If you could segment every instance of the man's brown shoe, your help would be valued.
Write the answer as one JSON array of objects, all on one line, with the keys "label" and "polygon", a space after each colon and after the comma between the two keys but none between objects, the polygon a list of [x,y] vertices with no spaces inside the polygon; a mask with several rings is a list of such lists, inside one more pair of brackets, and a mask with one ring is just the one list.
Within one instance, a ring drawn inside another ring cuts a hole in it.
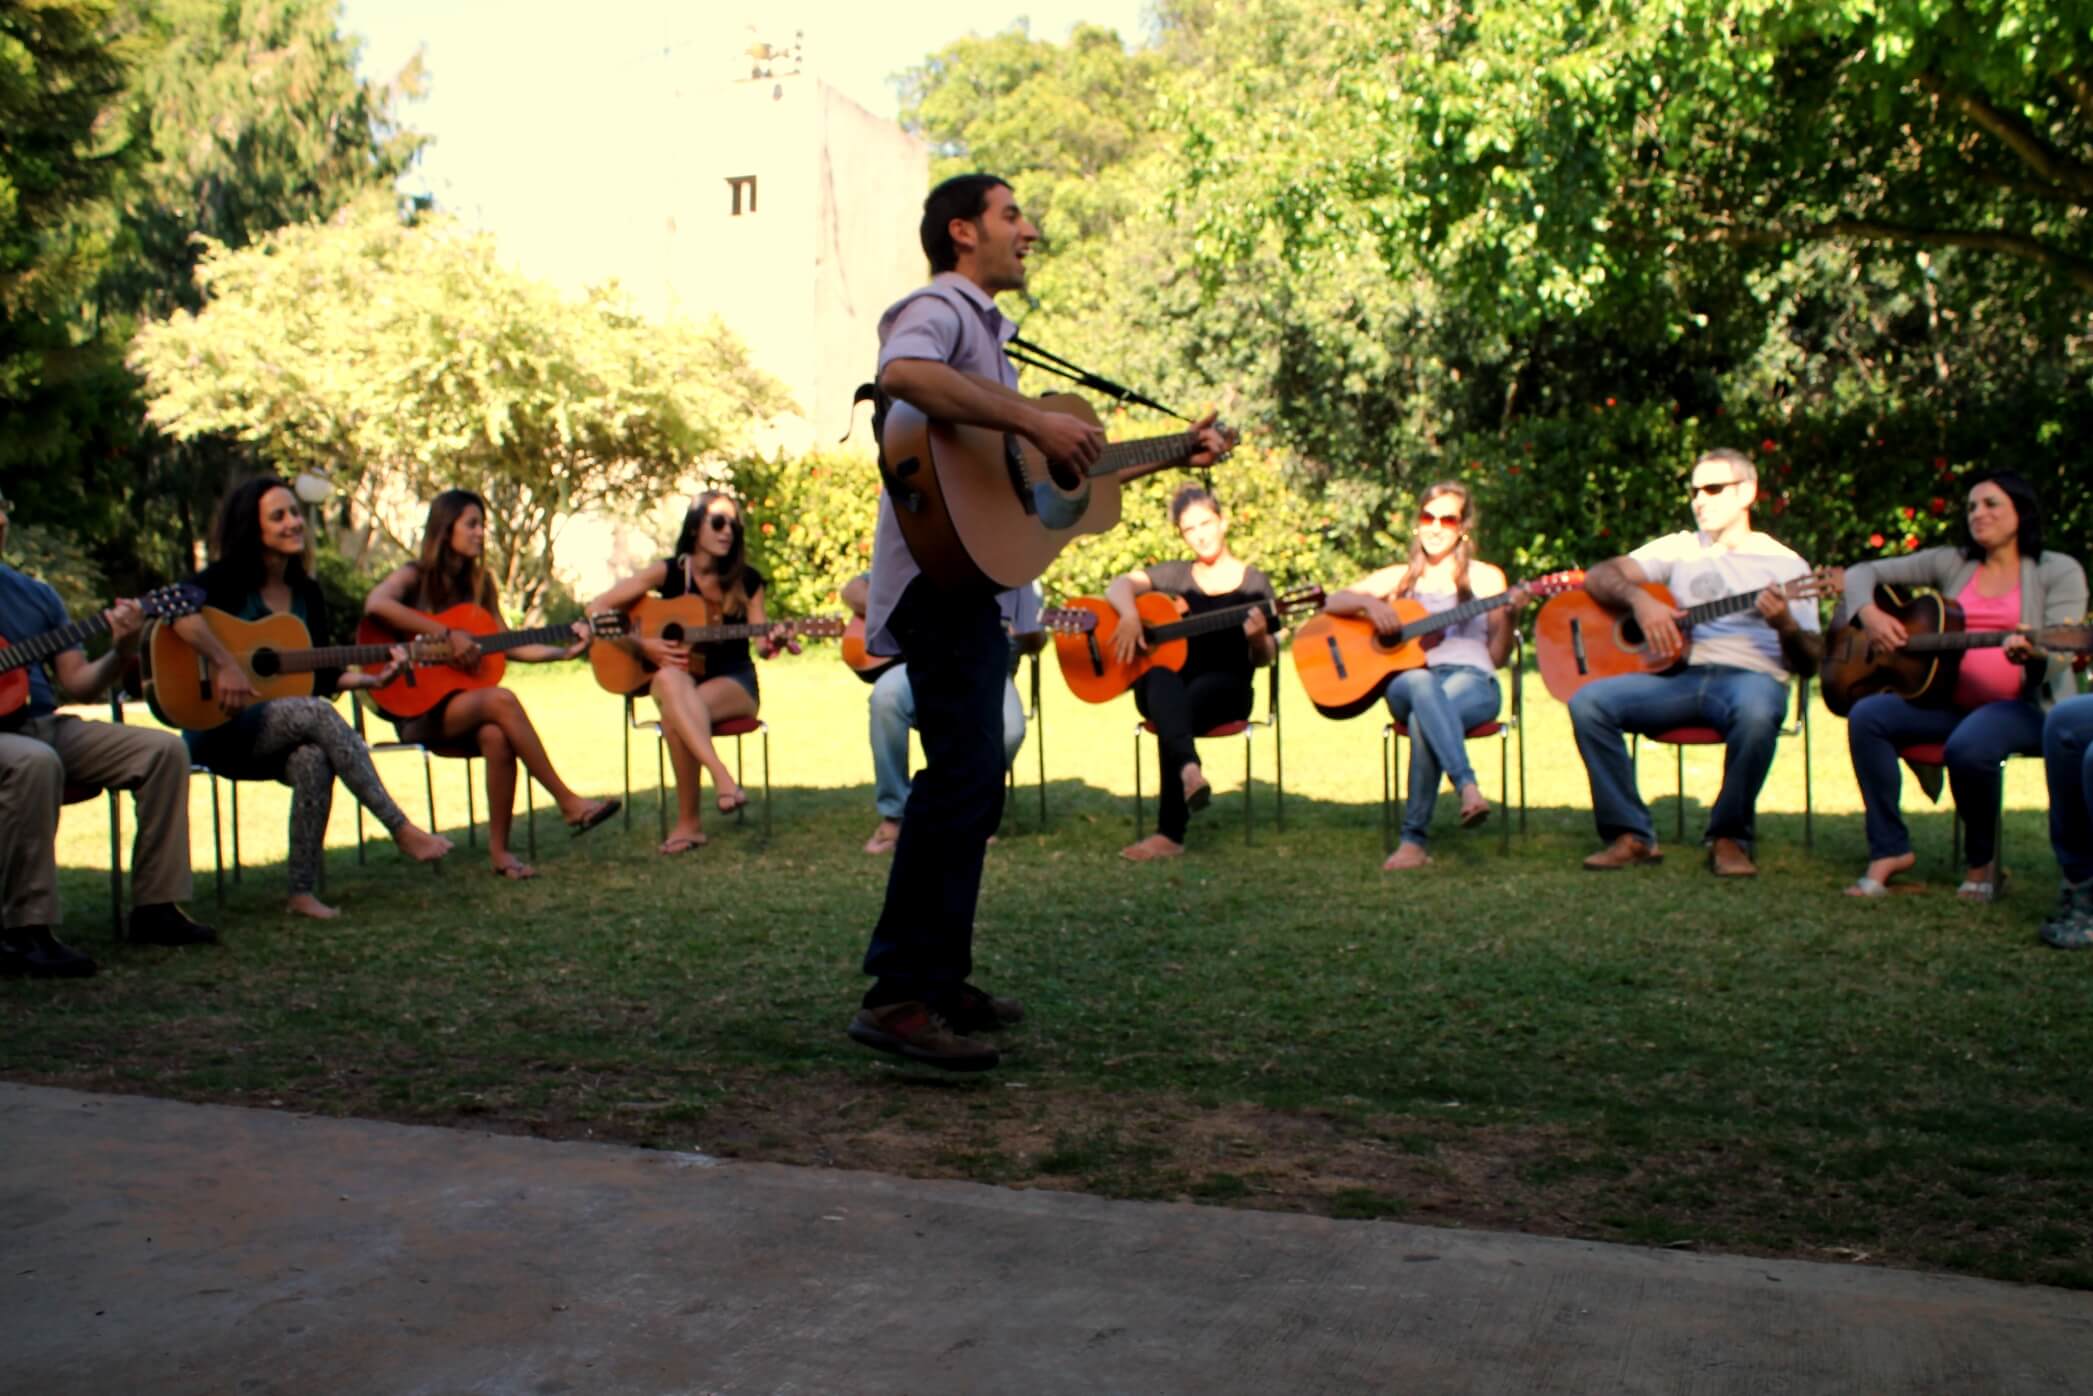
[{"label": "man's brown shoe", "polygon": [[1605,849],[1585,859],[1582,866],[1587,870],[1601,872],[1615,871],[1635,865],[1661,863],[1662,855],[1658,846],[1631,834],[1621,834]]},{"label": "man's brown shoe", "polygon": [[1711,871],[1718,877],[1756,877],[1759,871],[1741,845],[1735,840],[1719,837],[1712,842],[1709,858]]},{"label": "man's brown shoe", "polygon": [[861,1045],[939,1068],[956,1071],[980,1071],[994,1068],[1000,1060],[996,1048],[956,1033],[921,1001],[907,1001],[858,1010],[846,1033]]}]

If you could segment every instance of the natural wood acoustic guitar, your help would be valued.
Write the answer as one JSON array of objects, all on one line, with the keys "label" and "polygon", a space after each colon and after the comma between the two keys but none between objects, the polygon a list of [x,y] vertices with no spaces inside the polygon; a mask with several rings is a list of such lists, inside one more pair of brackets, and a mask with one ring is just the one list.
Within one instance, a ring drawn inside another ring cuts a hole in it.
[{"label": "natural wood acoustic guitar", "polygon": [[[1106,531],[1120,522],[1122,483],[1188,459],[1199,450],[1198,436],[1189,432],[1105,446],[1100,460],[1086,471],[1051,464],[1028,439],[990,429],[932,421],[906,402],[896,400],[888,411],[882,434],[883,479],[909,550],[924,575],[945,586],[991,585],[999,590],[1028,584],[1041,575],[1069,542],[1084,534]],[[1038,405],[1100,426],[1098,417],[1085,401],[1070,394],[1048,394]]]},{"label": "natural wood acoustic guitar", "polygon": [[[313,695],[315,671],[388,663],[394,644],[314,647],[305,623],[287,612],[249,622],[207,605],[198,614],[234,658],[256,692],[256,701]],[[213,663],[166,622],[152,626],[146,644],[148,663],[147,696],[153,713],[165,724],[194,732],[214,729],[232,719],[217,703],[213,690]],[[432,640],[409,645],[410,662],[419,666],[447,662],[448,646]]]},{"label": "natural wood acoustic guitar", "polygon": [[[1311,702],[1328,717],[1350,718],[1368,711],[1381,699],[1389,679],[1399,672],[1425,665],[1444,630],[1510,604],[1511,588],[1504,593],[1471,599],[1439,612],[1430,612],[1414,597],[1397,597],[1388,602],[1403,622],[1399,632],[1383,637],[1365,616],[1318,615],[1304,625],[1293,640],[1295,669]],[[1584,572],[1574,569],[1545,575],[1522,584],[1534,597],[1552,597],[1582,586]]]},{"label": "natural wood acoustic guitar", "polygon": [[2040,649],[2058,652],[2084,652],[2093,647],[2093,626],[2081,624],[1985,631],[1966,631],[1962,608],[1952,600],[1935,592],[1908,595],[1893,586],[1877,586],[1872,600],[1879,609],[1903,625],[1909,635],[1905,644],[1894,650],[1880,650],[1856,621],[1839,627],[1828,638],[1819,678],[1826,705],[1836,715],[1844,717],[1860,699],[1886,691],[1923,707],[1952,706],[1962,655],[1971,649],[2001,647],[2014,636],[2026,636]]},{"label": "natural wood acoustic guitar", "polygon": [[[857,677],[868,684],[876,682],[880,676],[903,661],[901,657],[871,654],[865,645],[865,620],[861,617],[853,617],[846,626],[840,645],[843,661]],[[1089,610],[1065,608],[1045,608],[1040,612],[1038,629],[1051,635],[1085,633],[1096,625],[1097,617]]]},{"label": "natural wood acoustic guitar", "polygon": [[1242,627],[1252,611],[1263,610],[1274,625],[1282,614],[1319,607],[1325,601],[1322,588],[1311,586],[1295,589],[1271,601],[1259,600],[1187,616],[1182,600],[1151,590],[1134,599],[1147,647],[1137,651],[1131,662],[1121,663],[1114,656],[1113,641],[1121,622],[1116,608],[1103,597],[1074,597],[1067,605],[1094,617],[1094,627],[1080,634],[1058,634],[1054,639],[1063,677],[1074,696],[1089,703],[1104,703],[1125,692],[1153,668],[1180,670],[1185,662],[1190,637]]},{"label": "natural wood acoustic guitar", "polygon": [[[481,655],[463,666],[447,659],[439,664],[411,666],[395,679],[369,693],[373,702],[386,717],[402,721],[424,715],[455,693],[498,685],[504,677],[508,650],[534,645],[566,646],[576,639],[571,623],[516,630],[504,629],[496,617],[476,604],[462,603],[428,617],[448,630],[462,630],[474,636]],[[449,654],[445,637],[423,635],[403,636],[382,621],[367,615],[359,624],[356,639],[362,645],[393,646],[411,638],[419,646],[433,643]],[[589,619],[592,639],[616,640],[625,633],[624,613],[613,612]],[[372,673],[383,669],[389,661],[382,658],[369,666]]]},{"label": "natural wood acoustic guitar", "polygon": [[594,677],[603,689],[620,695],[641,693],[648,687],[657,668],[646,659],[637,642],[648,637],[691,645],[690,672],[694,679],[704,678],[704,658],[694,647],[727,640],[764,637],[781,624],[798,638],[836,638],[845,634],[846,624],[840,616],[783,621],[722,623],[717,605],[698,595],[688,594],[674,598],[644,597],[625,613],[625,633],[616,639],[598,639],[590,645],[589,658]]},{"label": "natural wood acoustic guitar", "polygon": [[[1678,652],[1667,657],[1649,646],[1630,609],[1604,605],[1580,589],[1556,597],[1541,608],[1535,626],[1537,667],[1550,694],[1565,704],[1585,685],[1595,680],[1628,674],[1665,672],[1684,667],[1691,651],[1691,627],[1752,609],[1760,592],[1745,592],[1685,608],[1685,618],[1678,622],[1683,644]],[[1843,586],[1841,569],[1824,568],[1781,585],[1782,593],[1790,600],[1809,600],[1838,595]],[[1640,589],[1670,608],[1679,609],[1668,587],[1645,582]]]},{"label": "natural wood acoustic guitar", "polygon": [[[11,639],[0,635],[0,718],[10,715],[24,707],[30,695],[30,668],[109,630],[109,624],[100,614],[30,636]],[[176,584],[155,589],[136,599],[147,619],[164,620],[192,613],[203,605],[204,591],[190,584]]]}]

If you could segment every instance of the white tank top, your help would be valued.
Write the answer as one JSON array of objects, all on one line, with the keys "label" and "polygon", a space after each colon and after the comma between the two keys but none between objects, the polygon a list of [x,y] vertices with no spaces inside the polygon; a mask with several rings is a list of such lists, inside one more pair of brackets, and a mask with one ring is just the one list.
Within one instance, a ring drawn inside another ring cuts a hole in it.
[{"label": "white tank top", "polygon": [[[1485,613],[1451,626],[1440,632],[1439,644],[1427,650],[1428,667],[1465,666],[1488,672],[1494,669],[1487,644],[1489,615]],[[1459,603],[1457,596],[1451,593],[1412,592],[1412,597],[1434,615],[1449,610]]]}]

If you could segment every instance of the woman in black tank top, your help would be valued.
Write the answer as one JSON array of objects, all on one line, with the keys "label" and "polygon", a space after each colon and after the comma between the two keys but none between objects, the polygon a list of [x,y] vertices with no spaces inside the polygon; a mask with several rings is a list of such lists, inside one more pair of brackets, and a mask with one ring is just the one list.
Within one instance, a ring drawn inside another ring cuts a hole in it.
[{"label": "woman in black tank top", "polygon": [[[759,690],[747,640],[728,641],[695,649],[650,638],[640,643],[647,660],[657,667],[648,690],[656,703],[676,774],[678,819],[658,851],[664,854],[680,853],[704,844],[700,804],[702,773],[711,772],[721,813],[736,811],[748,798],[715,748],[711,734],[716,723],[758,714]],[[746,561],[740,504],[723,491],[709,489],[697,496],[687,514],[673,556],[621,581],[589,604],[589,613],[630,607],[651,591],[667,599],[695,593],[713,604],[725,623],[765,624],[763,577]],[[760,646],[766,658],[788,642],[788,632],[778,626]],[[703,679],[694,679],[689,667],[694,654],[702,658]]]}]

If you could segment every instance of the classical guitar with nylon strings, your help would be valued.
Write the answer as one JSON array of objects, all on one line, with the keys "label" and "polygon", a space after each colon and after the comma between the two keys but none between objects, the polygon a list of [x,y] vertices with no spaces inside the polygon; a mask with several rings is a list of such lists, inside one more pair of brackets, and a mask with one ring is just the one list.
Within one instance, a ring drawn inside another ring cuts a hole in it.
[{"label": "classical guitar with nylon strings", "polygon": [[1904,626],[1908,637],[1904,645],[1890,651],[1878,648],[1858,621],[1841,626],[1828,637],[1819,679],[1827,708],[1843,718],[1860,699],[1882,692],[1894,693],[1921,707],[1952,706],[1962,654],[1972,649],[2000,647],[2015,636],[2025,636],[2039,649],[2057,652],[2083,652],[2093,647],[2093,626],[2082,624],[1968,632],[1960,605],[1936,592],[1908,595],[1890,585],[1877,586],[1872,602],[1884,613]]},{"label": "classical guitar with nylon strings", "polygon": [[[233,656],[255,690],[255,702],[313,694],[316,671],[389,664],[393,644],[314,647],[307,626],[294,614],[280,613],[249,622],[214,607],[203,606],[198,616]],[[146,646],[148,664],[147,697],[153,713],[167,725],[195,732],[213,729],[232,719],[218,704],[213,687],[214,664],[167,623],[156,623],[149,631]],[[409,645],[409,662],[417,666],[448,662],[449,646],[440,640],[425,640]]]},{"label": "classical guitar with nylon strings", "polygon": [[[1106,531],[1120,522],[1122,483],[1187,460],[1201,449],[1198,434],[1189,432],[1105,446],[1099,462],[1085,470],[1050,463],[1027,438],[990,429],[933,421],[905,401],[896,400],[888,412],[882,434],[882,475],[909,550],[923,574],[948,587],[989,585],[999,590],[1028,584],[1041,575],[1069,542],[1084,534]],[[1082,398],[1051,393],[1039,399],[1039,406],[1100,426],[1099,418]]]},{"label": "classical guitar with nylon strings", "polygon": [[844,635],[847,623],[839,616],[784,621],[722,623],[718,605],[695,593],[672,598],[644,597],[626,612],[623,635],[616,639],[599,639],[590,645],[589,660],[598,685],[615,694],[637,694],[647,689],[658,667],[647,660],[638,643],[644,639],[663,640],[692,647],[689,673],[698,680],[704,676],[704,657],[695,647],[734,639],[763,638],[781,626],[798,638],[835,638]]},{"label": "classical guitar with nylon strings", "polygon": [[[1382,636],[1365,616],[1318,615],[1304,625],[1293,640],[1295,669],[1311,702],[1328,717],[1349,718],[1365,713],[1380,700],[1389,679],[1399,672],[1428,664],[1428,654],[1446,629],[1510,604],[1512,590],[1472,599],[1434,614],[1412,596],[1392,598],[1389,603],[1403,623],[1394,635]],[[1545,575],[1522,584],[1531,597],[1550,597],[1582,587],[1584,572],[1574,569]]]},{"label": "classical guitar with nylon strings", "polygon": [[1132,660],[1122,663],[1115,658],[1113,640],[1120,626],[1120,615],[1109,600],[1099,597],[1071,598],[1068,607],[1094,617],[1094,627],[1081,634],[1058,633],[1054,641],[1063,676],[1074,696],[1089,703],[1103,703],[1129,690],[1140,677],[1154,668],[1182,669],[1191,637],[1241,627],[1252,611],[1263,611],[1272,622],[1285,613],[1320,608],[1325,598],[1321,587],[1298,588],[1270,601],[1262,599],[1187,616],[1182,601],[1152,590],[1134,598],[1147,648],[1138,650]]},{"label": "classical guitar with nylon strings", "polygon": [[[506,631],[496,617],[478,605],[464,602],[428,617],[448,630],[461,630],[473,636],[480,653],[477,659],[463,664],[450,660],[447,637],[422,634],[404,636],[378,619],[366,616],[359,624],[356,637],[360,645],[390,647],[412,639],[419,648],[431,643],[444,646],[445,662],[424,667],[418,663],[369,694],[373,702],[388,718],[403,721],[426,714],[455,693],[498,685],[504,676],[508,650],[535,645],[569,646],[576,638],[571,624]],[[615,640],[624,634],[625,616],[614,612],[589,619],[592,640]],[[382,658],[369,664],[371,672],[381,671],[389,661]]]},{"label": "classical guitar with nylon strings", "polygon": [[[1691,647],[1691,627],[1748,611],[1755,606],[1759,591],[1741,593],[1689,607],[1678,624],[1683,644],[1677,652],[1666,656],[1648,643],[1631,609],[1603,604],[1581,589],[1558,596],[1542,606],[1535,623],[1536,662],[1550,695],[1565,703],[1591,681],[1628,674],[1667,672],[1685,666]],[[1783,584],[1780,590],[1790,601],[1837,596],[1843,588],[1840,569],[1822,568]],[[1679,609],[1668,587],[1646,582],[1639,588],[1671,610]]]},{"label": "classical guitar with nylon strings", "polygon": [[[30,693],[30,671],[33,666],[110,630],[109,622],[101,614],[17,640],[0,636],[0,718],[13,714],[25,705]],[[189,614],[203,606],[203,589],[185,583],[158,588],[136,599],[147,619],[162,620]]]},{"label": "classical guitar with nylon strings", "polygon": [[[852,617],[844,631],[840,646],[843,661],[857,677],[868,684],[876,682],[880,676],[903,661],[900,656],[875,655],[867,649],[865,639],[865,620],[861,617]],[[1097,624],[1097,617],[1089,610],[1046,608],[1040,612],[1038,629],[1049,634],[1075,634],[1087,632]]]}]

